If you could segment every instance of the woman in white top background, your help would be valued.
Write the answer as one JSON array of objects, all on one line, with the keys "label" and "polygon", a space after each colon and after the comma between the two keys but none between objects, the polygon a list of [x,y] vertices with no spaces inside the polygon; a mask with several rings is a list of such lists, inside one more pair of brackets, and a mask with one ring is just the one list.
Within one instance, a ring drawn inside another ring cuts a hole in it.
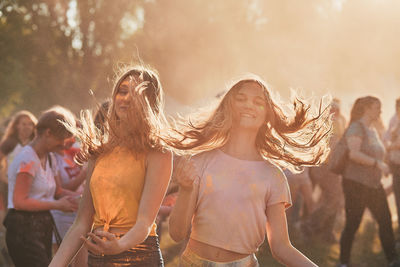
[{"label": "woman in white top background", "polygon": [[[292,246],[288,234],[285,210],[292,204],[286,178],[278,166],[284,166],[293,170],[303,165],[312,166],[322,162],[328,152],[327,139],[331,124],[328,110],[320,108],[316,115],[312,116],[310,105],[296,98],[293,105],[295,114],[291,119],[284,113],[281,105],[273,99],[265,83],[258,76],[237,81],[223,98],[217,108],[205,119],[200,118],[178,123],[181,127],[176,133],[180,136],[174,146],[197,154],[189,160],[181,160],[174,169],[174,175],[180,185],[178,197],[170,218],[169,227],[171,237],[178,242],[189,237],[188,245],[181,258],[181,266],[259,266],[254,254],[263,242],[266,233],[273,256],[282,263],[288,266],[316,266],[309,259]],[[185,144],[179,147],[179,142]]]},{"label": "woman in white top background", "polygon": [[5,132],[1,140],[0,145],[0,155],[1,177],[3,178],[0,182],[0,221],[3,221],[7,204],[7,169],[16,155],[20,152],[22,148],[26,145],[34,138],[35,132],[35,126],[37,123],[37,119],[30,111],[22,110],[13,115],[11,119],[7,125]]},{"label": "woman in white top background", "polygon": [[6,236],[6,241],[9,253],[16,267],[35,266],[40,267],[49,265],[51,258],[51,243],[54,225],[50,210],[55,209],[66,211],[72,211],[77,209],[76,193],[61,188],[57,182],[56,176],[58,172],[56,161],[50,152],[54,152],[64,146],[64,140],[72,135],[65,127],[63,123],[74,121],[72,114],[67,110],[61,107],[55,107],[42,113],[36,126],[37,133],[32,142],[25,146],[15,158],[9,167],[8,172],[9,183],[8,210],[4,223],[7,229]]}]

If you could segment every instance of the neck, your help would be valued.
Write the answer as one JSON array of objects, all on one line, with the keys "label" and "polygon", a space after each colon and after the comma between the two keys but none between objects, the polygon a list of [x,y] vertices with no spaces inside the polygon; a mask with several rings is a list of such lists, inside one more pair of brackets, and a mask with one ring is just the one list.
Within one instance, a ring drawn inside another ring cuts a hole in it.
[{"label": "neck", "polygon": [[256,131],[241,130],[237,129],[232,129],[231,134],[230,132],[230,137],[225,145],[221,149],[226,153],[237,158],[247,160],[260,160],[261,157],[256,148],[255,144],[257,133]]},{"label": "neck", "polygon": [[373,121],[372,119],[367,116],[363,116],[360,120],[362,123],[368,127],[371,126],[371,125]]},{"label": "neck", "polygon": [[31,145],[34,150],[40,159],[41,159],[47,156],[48,152],[45,146],[45,144],[41,138],[39,137],[40,138],[35,138],[31,143]]},{"label": "neck", "polygon": [[30,141],[30,137],[21,137],[19,134],[18,138],[20,142],[23,146],[27,145]]}]

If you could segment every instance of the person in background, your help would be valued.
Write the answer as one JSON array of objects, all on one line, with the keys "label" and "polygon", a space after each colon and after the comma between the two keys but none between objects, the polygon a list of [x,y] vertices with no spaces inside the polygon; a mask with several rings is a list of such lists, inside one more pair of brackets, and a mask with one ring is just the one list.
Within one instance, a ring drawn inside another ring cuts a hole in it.
[{"label": "person in background", "polygon": [[[78,198],[80,198],[84,189],[84,183],[86,176],[87,165],[80,166],[75,162],[74,158],[79,152],[79,144],[76,142],[74,137],[70,137],[64,141],[64,147],[54,152],[55,157],[59,172],[59,183],[62,188],[78,193]],[[51,212],[55,222],[56,226],[62,240],[70,227],[71,227],[76,216],[76,212],[66,212],[59,210],[52,210]],[[87,250],[83,249],[75,259],[75,262],[71,266],[87,266]],[[53,245],[58,249],[56,237],[53,237]]]},{"label": "person in background", "polygon": [[345,215],[346,219],[345,224],[340,241],[340,260],[341,266],[348,266],[350,262],[350,257],[353,240],[361,222],[364,211],[368,208],[377,222],[379,227],[379,237],[387,260],[390,267],[395,266],[400,266],[395,248],[394,237],[390,212],[387,199],[386,194],[381,182],[382,175],[388,175],[389,171],[387,164],[383,161],[385,156],[385,148],[374,126],[373,122],[379,118],[381,113],[381,103],[378,98],[371,96],[357,98],[352,108],[349,127],[345,130],[345,137],[349,151],[348,155],[349,159],[346,163],[342,181],[345,203]]},{"label": "person in background", "polygon": [[388,130],[385,135],[385,142],[388,154],[387,158],[390,168],[392,175],[392,188],[395,196],[396,208],[398,220],[398,231],[400,231],[400,223],[399,225],[400,219],[400,181],[400,123],[398,123],[400,118],[400,98],[397,98],[395,108],[396,112],[395,116],[391,119]]},{"label": "person in background", "polygon": [[4,222],[6,229],[6,241],[9,253],[16,267],[29,266],[47,266],[51,261],[52,238],[54,222],[49,210],[56,209],[66,211],[76,210],[77,202],[73,199],[76,195],[72,192],[63,189],[57,185],[55,177],[58,173],[56,161],[50,152],[56,151],[64,146],[64,140],[72,135],[65,127],[63,122],[73,122],[74,118],[69,111],[61,107],[53,107],[41,115],[36,126],[37,133],[34,139],[16,155],[8,170],[9,185],[8,212]]},{"label": "person in background", "polygon": [[300,196],[302,201],[298,202],[302,205],[299,208],[301,212],[301,216],[297,216],[291,212],[296,210],[288,209],[287,213],[289,224],[289,226],[293,225],[296,229],[300,229],[305,222],[307,221],[307,217],[312,213],[315,208],[315,204],[313,198],[312,186],[309,175],[310,168],[305,168],[299,173],[292,173],[289,169],[284,169],[284,173],[287,177],[290,189],[293,205],[296,205]]},{"label": "person in background", "polygon": [[7,180],[7,170],[14,158],[22,149],[26,145],[34,138],[35,132],[34,130],[37,123],[36,117],[30,112],[25,110],[21,110],[14,115],[9,122],[0,143],[0,162],[3,162],[3,159],[6,159],[2,166],[2,171],[4,175],[4,180],[0,181],[0,195],[0,220],[3,221],[6,209],[7,203],[7,193],[8,189]]},{"label": "person in background", "polygon": [[[308,236],[317,235],[324,241],[330,243],[334,243],[338,240],[334,233],[334,227],[338,216],[343,209],[344,203],[343,193],[341,183],[342,177],[334,173],[329,170],[329,157],[322,165],[310,169],[310,176],[313,181],[321,190],[320,198],[317,202],[316,210],[310,215],[303,229]],[[332,102],[330,111],[332,115],[333,124],[332,125],[332,133],[330,139],[330,150],[332,151],[343,135],[346,128],[346,119],[342,114],[340,100],[335,97]]]}]

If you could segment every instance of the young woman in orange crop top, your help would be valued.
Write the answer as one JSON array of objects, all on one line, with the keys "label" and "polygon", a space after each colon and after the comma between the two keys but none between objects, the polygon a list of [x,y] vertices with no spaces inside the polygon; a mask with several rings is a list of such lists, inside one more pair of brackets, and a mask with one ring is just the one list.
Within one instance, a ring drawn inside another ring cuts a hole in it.
[{"label": "young woman in orange crop top", "polygon": [[179,130],[183,146],[178,143],[170,144],[178,148],[199,153],[174,168],[174,176],[180,185],[177,201],[170,217],[169,226],[170,235],[177,242],[189,238],[189,242],[181,258],[180,266],[239,267],[252,267],[260,266],[254,254],[262,243],[266,233],[273,256],[286,266],[316,266],[309,259],[291,245],[288,234],[285,211],[291,204],[286,178],[278,166],[294,169],[303,165],[314,166],[325,158],[327,153],[327,139],[330,128],[329,110],[319,108],[313,117],[312,106],[295,98],[293,118],[287,116],[280,105],[273,98],[265,83],[259,77],[250,77],[237,81],[224,96],[216,109],[212,110],[209,117],[204,119],[191,116],[190,122],[180,121],[183,128]]},{"label": "young woman in orange crop top", "polygon": [[172,166],[172,153],[166,150],[159,136],[167,124],[166,120],[163,114],[163,91],[158,77],[155,72],[145,67],[128,67],[117,78],[113,91],[111,105],[108,113],[104,114],[106,119],[102,126],[102,132],[97,128],[88,112],[84,113],[82,117],[83,130],[76,129],[75,133],[82,141],[82,149],[77,160],[84,161],[89,160],[88,175],[87,182],[76,220],[66,235],[50,266],[67,266],[84,242],[89,251],[88,266],[118,266],[122,263],[126,266],[163,266],[163,262],[156,233],[155,219],[170,179]]}]

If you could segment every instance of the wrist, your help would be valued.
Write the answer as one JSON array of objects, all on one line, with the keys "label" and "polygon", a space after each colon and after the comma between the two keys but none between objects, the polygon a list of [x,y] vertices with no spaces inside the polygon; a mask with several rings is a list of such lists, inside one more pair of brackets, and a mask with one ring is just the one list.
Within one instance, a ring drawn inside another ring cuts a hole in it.
[{"label": "wrist", "polygon": [[52,209],[59,209],[60,205],[59,204],[59,200],[53,200],[55,201],[51,201],[53,202],[51,203],[53,207]]},{"label": "wrist", "polygon": [[122,237],[121,238],[117,240],[117,245],[118,243],[117,250],[118,250],[116,254],[118,254],[128,250],[134,246],[129,246],[129,244],[127,242],[126,238]]}]

